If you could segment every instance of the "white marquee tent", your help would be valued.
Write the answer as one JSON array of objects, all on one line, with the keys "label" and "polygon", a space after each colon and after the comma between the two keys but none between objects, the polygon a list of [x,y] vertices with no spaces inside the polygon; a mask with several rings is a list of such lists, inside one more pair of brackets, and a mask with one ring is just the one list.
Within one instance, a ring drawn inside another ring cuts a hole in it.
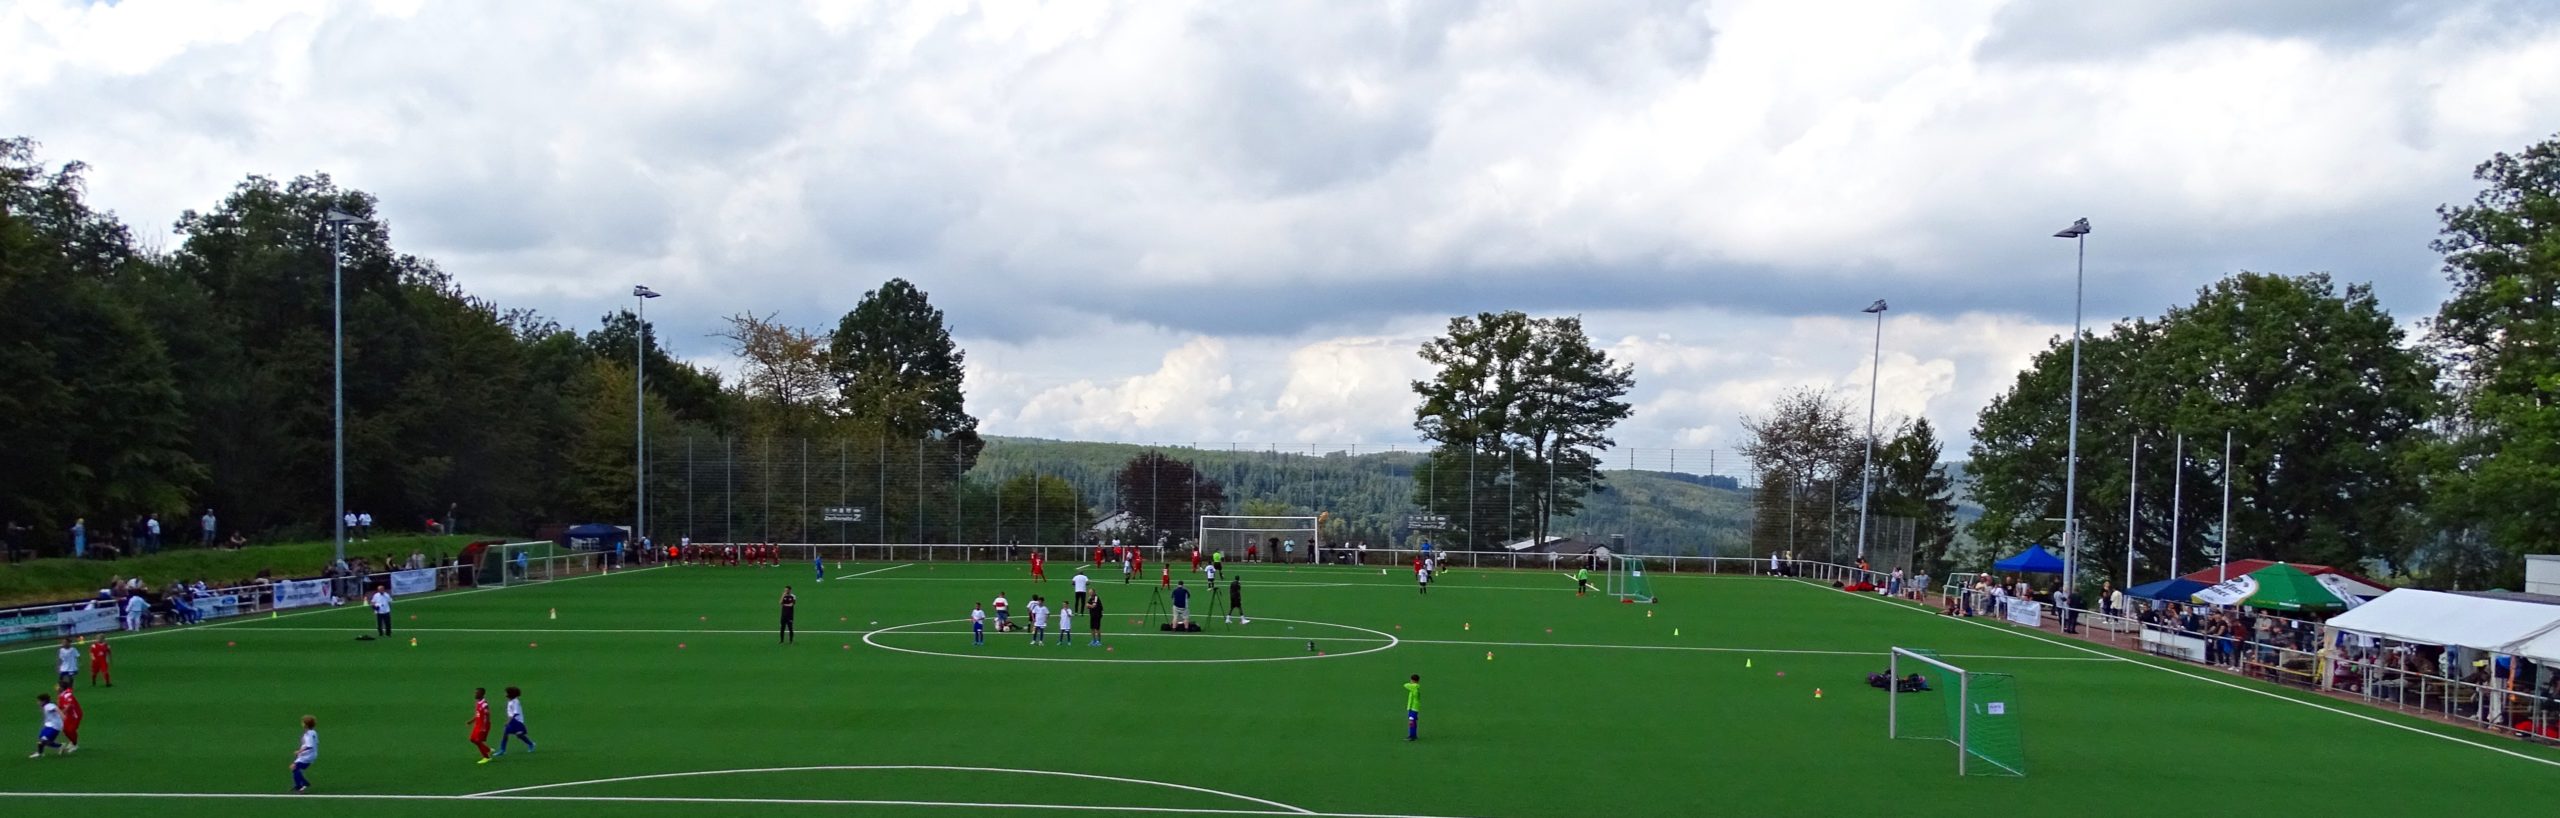
[{"label": "white marquee tent", "polygon": [[2538,661],[2560,661],[2560,606],[2411,589],[2397,589],[2327,621],[2328,627],[2396,641],[2463,648],[2527,656]]}]

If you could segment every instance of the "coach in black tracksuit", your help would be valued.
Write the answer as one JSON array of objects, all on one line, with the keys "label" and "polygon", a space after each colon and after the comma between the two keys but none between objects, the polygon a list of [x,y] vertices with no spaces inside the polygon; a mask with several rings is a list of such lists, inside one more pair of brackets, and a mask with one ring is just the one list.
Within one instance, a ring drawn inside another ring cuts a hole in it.
[{"label": "coach in black tracksuit", "polygon": [[791,586],[786,585],[785,591],[780,598],[780,615],[778,637],[778,643],[796,643],[796,631],[794,622],[796,606],[796,599]]}]

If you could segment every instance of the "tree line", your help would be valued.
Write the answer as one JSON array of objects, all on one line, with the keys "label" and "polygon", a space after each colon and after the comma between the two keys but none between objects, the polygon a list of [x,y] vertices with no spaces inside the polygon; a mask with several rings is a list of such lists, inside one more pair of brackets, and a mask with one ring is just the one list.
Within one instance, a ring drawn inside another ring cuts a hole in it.
[{"label": "tree line", "polygon": [[[2092,329],[2083,336],[2079,481],[2084,555],[2092,575],[2119,578],[2130,547],[2135,580],[2155,579],[2223,559],[2256,558],[2370,568],[2449,587],[2515,586],[2525,553],[2550,551],[2560,532],[2560,399],[2560,215],[2560,141],[2546,140],[2514,155],[2498,153],[2473,171],[2481,188],[2472,201],[2439,207],[2440,237],[2433,243],[2452,291],[2433,316],[2406,327],[2380,306],[2368,284],[2339,285],[2329,274],[2236,273],[2204,287],[2186,305]],[[1978,418],[1970,464],[1972,496],[1986,509],[1970,533],[1996,551],[2059,539],[2071,360],[2069,338],[2055,338]]]},{"label": "tree line", "polygon": [[[971,458],[982,445],[960,398],[960,353],[925,293],[900,279],[867,293],[829,332],[798,330],[752,314],[732,317],[726,338],[747,365],[737,383],[674,358],[631,311],[613,313],[583,334],[528,309],[507,307],[465,292],[431,260],[400,251],[374,197],[317,174],[285,180],[251,175],[210,208],[178,217],[173,248],[86,202],[83,163],[45,164],[30,138],[0,139],[0,295],[20,316],[0,329],[0,469],[0,523],[13,543],[60,554],[74,520],[108,532],[108,523],[154,513],[174,528],[211,509],[223,528],[298,537],[322,534],[339,511],[364,510],[386,527],[409,528],[437,518],[476,531],[521,532],[542,521],[631,519],[635,411],[647,411],[652,433],[750,439],[851,432],[944,442]],[[332,509],[333,259],[343,267],[348,509]],[[357,217],[336,256],[322,218],[333,210]],[[635,409],[634,348],[648,381],[645,408]]]}]

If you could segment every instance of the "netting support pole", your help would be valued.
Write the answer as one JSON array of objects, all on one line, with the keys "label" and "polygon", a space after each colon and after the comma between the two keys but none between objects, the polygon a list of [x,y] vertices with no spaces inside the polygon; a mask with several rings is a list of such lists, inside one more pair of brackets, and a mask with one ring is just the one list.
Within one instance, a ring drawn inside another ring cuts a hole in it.
[{"label": "netting support pole", "polygon": [[1960,672],[1955,674],[1958,680],[1958,715],[1956,729],[1956,742],[1958,749],[1958,759],[1957,772],[1960,777],[1966,775],[1967,749],[1973,704],[1970,694],[1972,673]]}]

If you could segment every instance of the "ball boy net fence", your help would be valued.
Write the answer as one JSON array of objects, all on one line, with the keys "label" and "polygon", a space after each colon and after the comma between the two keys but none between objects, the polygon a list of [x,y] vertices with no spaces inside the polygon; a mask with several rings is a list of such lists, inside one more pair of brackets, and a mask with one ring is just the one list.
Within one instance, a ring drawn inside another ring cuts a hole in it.
[{"label": "ball boy net fence", "polygon": [[[1958,775],[2025,776],[2024,756],[2018,720],[2017,683],[2011,675],[1968,671],[1940,659],[1933,651],[1896,647],[1891,650],[1888,673],[1894,681],[1888,707],[1889,737],[1897,739],[1945,740],[1957,746]],[[1900,680],[1915,673],[1928,682],[1926,691],[1900,692]]]}]

